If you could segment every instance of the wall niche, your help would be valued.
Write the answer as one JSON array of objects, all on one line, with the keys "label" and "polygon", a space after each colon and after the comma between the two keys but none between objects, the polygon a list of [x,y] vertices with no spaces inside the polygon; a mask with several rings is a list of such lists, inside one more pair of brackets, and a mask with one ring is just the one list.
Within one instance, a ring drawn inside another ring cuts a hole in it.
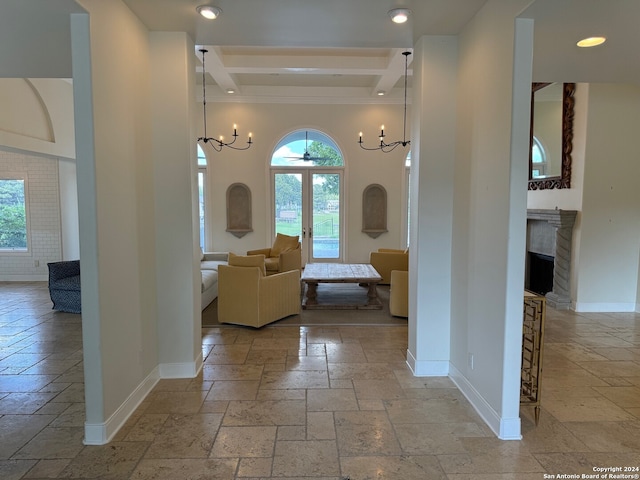
[{"label": "wall niche", "polygon": [[252,202],[250,189],[244,183],[234,183],[228,187],[226,194],[227,208],[227,227],[226,231],[238,238],[241,238],[248,233],[253,231],[252,224]]},{"label": "wall niche", "polygon": [[366,187],[363,193],[363,207],[362,220],[363,224],[362,231],[372,238],[376,238],[383,233],[387,232],[387,193],[384,187],[378,184],[371,184]]}]

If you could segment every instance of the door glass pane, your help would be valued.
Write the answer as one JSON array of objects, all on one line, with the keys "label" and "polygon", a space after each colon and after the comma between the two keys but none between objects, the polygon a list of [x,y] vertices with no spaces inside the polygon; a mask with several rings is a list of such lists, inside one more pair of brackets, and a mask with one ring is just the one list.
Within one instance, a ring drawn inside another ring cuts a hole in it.
[{"label": "door glass pane", "polygon": [[302,174],[298,173],[275,173],[275,232],[292,236],[299,235],[302,239]]},{"label": "door glass pane", "polygon": [[340,257],[340,175],[336,173],[314,173],[312,177],[313,205],[312,211],[313,215],[312,223],[313,227],[312,258],[336,259]]}]

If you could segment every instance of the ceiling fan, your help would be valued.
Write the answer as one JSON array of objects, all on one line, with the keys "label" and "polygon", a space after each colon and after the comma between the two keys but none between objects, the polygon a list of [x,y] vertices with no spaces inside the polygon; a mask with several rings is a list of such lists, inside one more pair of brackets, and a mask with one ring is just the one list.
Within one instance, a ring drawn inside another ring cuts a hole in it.
[{"label": "ceiling fan", "polygon": [[305,150],[303,155],[301,156],[295,156],[284,157],[284,158],[292,160],[315,161],[323,160],[327,160],[330,158],[326,157],[313,157],[308,150],[308,133],[309,132],[305,131]]}]

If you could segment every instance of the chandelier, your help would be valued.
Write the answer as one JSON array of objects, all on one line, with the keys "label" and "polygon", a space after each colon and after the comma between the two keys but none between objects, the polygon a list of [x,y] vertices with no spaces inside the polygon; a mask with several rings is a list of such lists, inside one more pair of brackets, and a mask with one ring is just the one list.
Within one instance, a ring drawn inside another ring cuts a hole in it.
[{"label": "chandelier", "polygon": [[207,126],[206,103],[206,81],[205,76],[206,72],[205,65],[205,54],[209,51],[203,48],[198,51],[202,52],[202,68],[203,100],[203,114],[204,136],[198,138],[196,141],[211,145],[214,150],[219,152],[222,151],[223,147],[228,147],[235,150],[246,150],[250,148],[252,144],[252,134],[249,132],[247,145],[243,147],[237,146],[234,145],[238,137],[236,125],[233,126],[233,135],[232,133],[233,140],[229,142],[224,142],[222,136],[218,139],[207,136]]},{"label": "chandelier", "polygon": [[384,139],[385,138],[384,125],[381,126],[379,138],[380,144],[374,147],[368,147],[364,146],[362,138],[363,134],[361,131],[359,134],[359,138],[358,142],[361,148],[370,151],[379,150],[385,153],[388,153],[392,151],[401,144],[404,147],[410,144],[410,140],[406,140],[406,127],[407,105],[407,83],[408,61],[408,57],[412,52],[406,51],[401,54],[405,56],[404,88],[404,109],[403,132],[403,140],[395,141],[396,142],[386,143]]}]

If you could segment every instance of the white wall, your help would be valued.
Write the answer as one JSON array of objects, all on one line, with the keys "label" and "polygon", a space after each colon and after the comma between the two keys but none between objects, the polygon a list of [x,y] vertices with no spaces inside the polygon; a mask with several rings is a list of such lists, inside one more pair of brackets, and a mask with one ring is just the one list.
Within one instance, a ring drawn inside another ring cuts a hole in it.
[{"label": "white wall", "polygon": [[85,15],[72,16],[72,42],[76,115],[77,159],[82,274],[83,328],[86,409],[85,443],[102,443],[108,440],[151,388],[156,377],[157,355],[155,261],[151,123],[150,65],[148,32],[135,16],[120,2],[84,0],[80,3],[90,12],[89,26]]},{"label": "white wall", "polygon": [[[524,261],[529,110],[528,105],[531,77],[532,31],[523,30],[518,37],[514,31],[514,19],[528,2],[522,1],[490,0],[468,25],[460,36],[459,48],[458,119],[456,146],[453,252],[451,363],[454,379],[498,435],[502,438],[520,438],[519,407],[519,373],[522,319],[522,292],[524,285]],[[514,64],[514,38],[521,44]]]},{"label": "white wall", "polygon": [[637,179],[640,175],[640,146],[637,141],[640,130],[640,85],[601,84],[589,84],[588,109],[580,247],[577,263],[576,311],[635,311],[637,302],[640,231],[640,191],[637,185]]},{"label": "white wall", "polygon": [[411,215],[410,249],[409,294],[409,334],[407,360],[415,375],[433,376],[449,374],[451,321],[451,269],[456,123],[457,38],[453,36],[431,36],[420,39],[415,46],[413,100],[417,108],[413,111],[414,128],[412,132]]},{"label": "white wall", "polygon": [[0,104],[4,105],[0,112],[0,145],[9,146],[13,149],[56,157],[75,158],[72,86],[70,81],[62,79],[35,79],[5,78],[0,80]]},{"label": "white wall", "polygon": [[[367,262],[371,251],[383,247],[402,247],[402,205],[405,201],[403,188],[404,164],[409,149],[400,147],[388,154],[362,150],[357,143],[359,131],[365,132],[364,140],[374,144],[380,124],[402,126],[403,105],[353,105],[279,104],[261,103],[257,104],[207,103],[207,134],[216,138],[220,135],[229,136],[234,123],[238,124],[239,143],[250,130],[254,136],[254,145],[248,150],[239,152],[226,149],[219,153],[204,147],[208,162],[207,215],[208,221],[206,250],[229,251],[240,254],[252,249],[271,245],[274,234],[271,230],[270,179],[269,166],[274,147],[281,138],[292,131],[306,128],[320,130],[334,139],[343,154],[346,167],[345,207],[346,211],[346,262]],[[226,189],[235,182],[246,183],[252,194],[253,232],[239,239],[226,232]],[[371,183],[383,184],[388,194],[388,231],[374,240],[362,232],[362,192]],[[402,128],[387,127],[388,141],[402,139]],[[199,128],[197,135],[202,135],[202,105],[195,114]]]},{"label": "white wall", "polygon": [[192,128],[194,89],[195,62],[193,41],[184,33],[153,32],[150,36],[152,90],[152,146],[153,162],[147,165],[147,174],[153,178],[153,184],[145,186],[150,190],[142,193],[149,210],[154,212],[155,226],[149,222],[145,240],[140,243],[141,251],[155,243],[157,302],[158,358],[161,377],[194,377],[202,364],[201,339],[201,314],[200,303],[201,279],[195,239],[199,239],[198,229],[195,133]]},{"label": "white wall", "polygon": [[10,151],[0,150],[0,178],[14,178],[18,176],[26,179],[25,183],[28,230],[28,252],[14,252],[0,253],[0,281],[21,281],[46,280],[48,276],[47,262],[61,261],[61,229],[58,178],[58,162],[53,159]]},{"label": "white wall", "polygon": [[78,212],[77,178],[76,165],[74,160],[59,159],[58,164],[59,178],[60,208],[62,239],[62,259],[67,260],[80,259],[79,231]]}]

